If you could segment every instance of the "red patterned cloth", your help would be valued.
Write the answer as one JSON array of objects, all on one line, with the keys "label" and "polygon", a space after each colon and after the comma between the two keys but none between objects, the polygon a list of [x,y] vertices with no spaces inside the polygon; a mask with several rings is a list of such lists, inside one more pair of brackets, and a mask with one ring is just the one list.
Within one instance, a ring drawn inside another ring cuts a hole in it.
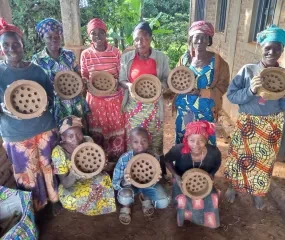
[{"label": "red patterned cloth", "polygon": [[193,22],[189,29],[189,36],[192,36],[197,33],[204,33],[212,37],[214,36],[214,29],[213,25],[209,22],[203,21],[195,21],[197,22]]},{"label": "red patterned cloth", "polygon": [[184,145],[181,151],[182,151],[183,154],[186,154],[191,152],[191,150],[187,142],[187,139],[190,135],[195,134],[199,134],[203,135],[208,141],[209,136],[215,134],[215,127],[214,123],[211,123],[204,120],[200,120],[202,121],[191,122],[186,125],[185,132],[183,140],[183,145]]},{"label": "red patterned cloth", "polygon": [[101,29],[105,31],[106,33],[107,31],[107,27],[105,23],[100,19],[96,18],[93,18],[95,19],[90,20],[87,25],[87,31],[89,36],[91,32],[91,31],[97,28],[97,29]]},{"label": "red patterned cloth", "polygon": [[0,36],[6,32],[14,32],[18,34],[22,39],[23,37],[23,32],[16,26],[12,24],[8,24],[4,19],[5,18],[0,18]]}]

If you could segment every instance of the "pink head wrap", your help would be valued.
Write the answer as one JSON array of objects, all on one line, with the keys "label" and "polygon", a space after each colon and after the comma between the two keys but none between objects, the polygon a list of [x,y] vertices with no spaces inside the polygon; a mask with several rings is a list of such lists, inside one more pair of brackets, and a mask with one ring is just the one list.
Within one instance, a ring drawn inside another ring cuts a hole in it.
[{"label": "pink head wrap", "polygon": [[186,126],[186,131],[184,135],[183,141],[183,145],[184,145],[181,151],[184,154],[190,153],[191,151],[191,150],[187,142],[187,139],[190,135],[195,134],[199,134],[203,136],[208,140],[208,139],[210,135],[214,135],[215,131],[215,125],[204,120],[200,120],[202,121],[192,122],[188,123]]},{"label": "pink head wrap", "polygon": [[0,18],[0,36],[6,32],[14,32],[18,34],[22,39],[23,37],[23,32],[16,26],[12,24],[8,24],[4,19],[5,18]]},{"label": "pink head wrap", "polygon": [[89,36],[91,32],[91,31],[97,28],[100,29],[105,30],[103,31],[107,32],[107,27],[105,23],[100,19],[97,18],[93,18],[95,19],[90,20],[87,25],[87,32]]},{"label": "pink head wrap", "polygon": [[214,36],[214,29],[213,25],[209,22],[203,21],[195,21],[197,22],[193,22],[189,29],[189,36],[192,36],[197,33],[204,33],[212,37]]}]

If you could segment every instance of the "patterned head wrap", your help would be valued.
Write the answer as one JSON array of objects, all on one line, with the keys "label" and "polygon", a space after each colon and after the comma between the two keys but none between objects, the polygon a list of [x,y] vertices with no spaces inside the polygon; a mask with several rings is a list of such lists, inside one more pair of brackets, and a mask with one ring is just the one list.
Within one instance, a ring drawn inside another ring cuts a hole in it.
[{"label": "patterned head wrap", "polygon": [[72,116],[69,116],[63,119],[62,120],[61,124],[59,126],[59,130],[60,134],[62,134],[67,130],[74,127],[78,127],[83,128],[83,127],[82,123],[81,118],[79,118],[75,116],[71,115]]},{"label": "patterned head wrap", "polygon": [[89,36],[91,32],[91,31],[95,29],[101,29],[105,31],[106,33],[107,31],[107,27],[105,23],[100,19],[96,18],[95,18],[91,20],[90,20],[87,25],[87,32]]},{"label": "patterned head wrap", "polygon": [[135,27],[134,32],[138,30],[143,30],[147,32],[151,37],[152,35],[152,30],[148,22],[141,22]]},{"label": "patterned head wrap", "polygon": [[195,134],[199,134],[203,136],[208,140],[208,139],[210,135],[214,135],[215,131],[215,126],[214,124],[204,120],[200,120],[202,121],[192,122],[188,123],[186,126],[186,131],[183,140],[183,147],[181,152],[184,154],[190,153],[191,151],[191,150],[187,142],[187,139],[190,135]]},{"label": "patterned head wrap", "polygon": [[63,32],[62,24],[58,21],[52,18],[47,18],[39,22],[36,26],[36,31],[40,37],[43,37],[44,34],[50,31],[54,31],[60,33],[58,34],[62,34]]},{"label": "patterned head wrap", "polygon": [[257,41],[261,46],[268,42],[278,42],[282,44],[284,47],[285,43],[285,31],[281,28],[275,25],[272,25],[265,30],[257,34]]},{"label": "patterned head wrap", "polygon": [[8,24],[4,19],[5,18],[0,18],[0,36],[6,32],[14,32],[18,34],[22,39],[23,37],[23,32],[16,26],[12,24]]},{"label": "patterned head wrap", "polygon": [[204,33],[212,37],[214,36],[214,29],[213,25],[209,22],[203,21],[195,21],[197,22],[193,22],[189,29],[189,33],[188,31],[190,37],[198,33]]}]

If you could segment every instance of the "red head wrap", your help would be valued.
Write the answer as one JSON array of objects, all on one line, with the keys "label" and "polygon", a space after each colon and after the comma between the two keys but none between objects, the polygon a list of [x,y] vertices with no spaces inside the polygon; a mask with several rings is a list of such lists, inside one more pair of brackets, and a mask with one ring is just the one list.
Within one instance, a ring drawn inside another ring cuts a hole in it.
[{"label": "red head wrap", "polygon": [[183,147],[181,152],[184,154],[190,153],[191,151],[191,150],[187,142],[187,139],[190,135],[195,134],[199,134],[203,136],[208,140],[209,136],[210,135],[214,135],[215,131],[215,125],[204,120],[200,120],[202,121],[192,122],[188,123],[186,126],[186,131],[184,135],[183,142]]},{"label": "red head wrap", "polygon": [[90,35],[91,31],[97,28],[97,29],[101,29],[105,31],[106,33],[107,31],[107,27],[105,23],[100,19],[97,18],[93,18],[95,19],[90,20],[88,24],[87,25],[87,31],[88,35]]},{"label": "red head wrap", "polygon": [[204,33],[212,37],[214,36],[214,29],[213,25],[209,22],[203,21],[196,21],[195,23],[194,21],[189,29],[189,36],[192,36],[197,33]]},{"label": "red head wrap", "polygon": [[14,32],[18,34],[22,39],[23,37],[23,32],[16,26],[12,24],[8,24],[4,19],[5,18],[0,18],[0,36],[6,32]]}]

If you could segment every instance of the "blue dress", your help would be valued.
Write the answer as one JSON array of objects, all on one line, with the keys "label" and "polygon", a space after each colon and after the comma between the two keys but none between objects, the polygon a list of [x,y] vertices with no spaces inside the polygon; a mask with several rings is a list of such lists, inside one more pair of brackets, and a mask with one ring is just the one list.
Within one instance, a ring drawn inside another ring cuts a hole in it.
[{"label": "blue dress", "polygon": [[[176,122],[176,144],[182,143],[183,137],[185,133],[185,126],[190,122],[202,120],[205,120],[210,122],[214,122],[214,115],[211,109],[216,105],[213,99],[206,98],[202,98],[197,95],[185,94],[179,94],[175,101],[175,106],[177,110]],[[199,89],[208,89],[211,85],[213,81],[214,77],[214,73],[215,59],[213,55],[210,64],[205,66],[201,68],[196,68],[188,63],[188,58],[187,53],[183,56],[182,64],[188,68],[193,71],[196,79],[195,84],[195,88]],[[212,145],[216,145],[216,135],[209,137],[209,141]]]}]

